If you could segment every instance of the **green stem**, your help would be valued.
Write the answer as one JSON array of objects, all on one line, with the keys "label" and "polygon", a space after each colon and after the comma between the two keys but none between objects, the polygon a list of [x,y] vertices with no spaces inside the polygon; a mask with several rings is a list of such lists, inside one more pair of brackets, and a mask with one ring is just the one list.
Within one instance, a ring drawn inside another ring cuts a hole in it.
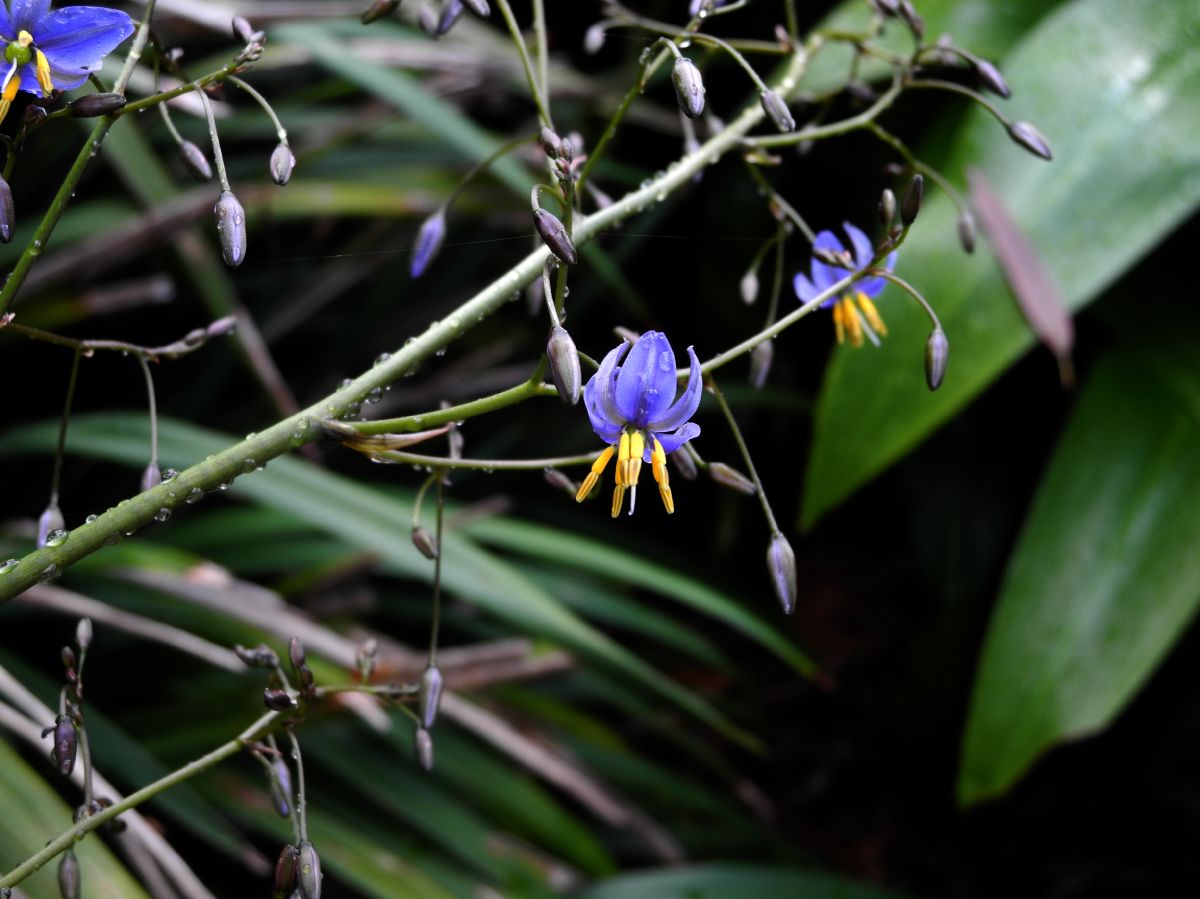
[{"label": "green stem", "polygon": [[921,305],[926,314],[930,318],[931,322],[936,329],[941,329],[940,321],[932,307],[919,291],[908,282],[888,271],[881,269],[870,273],[884,278],[890,282],[895,284],[907,293]]},{"label": "green stem", "polygon": [[437,427],[450,422],[461,421],[517,404],[532,397],[545,396],[556,396],[557,392],[553,386],[539,381],[526,381],[512,388],[469,402],[425,413],[383,420],[354,423],[353,427],[362,435],[374,435],[390,433],[408,433]]},{"label": "green stem", "polygon": [[306,784],[301,751],[298,741],[291,729],[287,729],[287,734],[292,750],[292,757],[295,762],[297,779],[295,804],[297,816],[297,825],[301,841],[307,840]]},{"label": "green stem", "polygon": [[498,0],[498,5],[518,51],[532,97],[537,108],[541,124],[545,127],[553,129],[553,123],[548,106],[537,79],[524,38],[507,0]]},{"label": "green stem", "polygon": [[156,399],[153,378],[145,356],[139,355],[138,360],[142,369],[146,383],[151,434],[151,446],[150,465],[155,465],[158,460],[158,429]]},{"label": "green stem", "polygon": [[878,98],[874,104],[857,115],[825,125],[807,127],[788,134],[774,134],[748,138],[743,142],[749,145],[759,147],[772,147],[793,145],[807,141],[839,136],[861,129],[868,128],[877,117],[891,106],[902,91],[904,86],[899,77],[895,76],[892,86]]},{"label": "green stem", "polygon": [[477,470],[486,472],[497,471],[520,471],[579,465],[590,465],[599,456],[600,451],[570,456],[530,459],[449,459],[442,457],[414,454],[393,450],[384,450],[376,454],[381,460],[421,467],[436,467],[446,469],[458,469]]},{"label": "green stem", "polygon": [[434,574],[432,588],[432,602],[429,653],[429,666],[436,666],[441,614],[441,582],[442,560],[444,552],[443,535],[444,513],[444,488],[445,480],[444,473],[436,472],[437,476],[436,491],[436,524],[435,543],[437,550],[434,560]]},{"label": "green stem", "polygon": [[723,394],[718,387],[713,379],[709,379],[709,387],[716,399],[734,437],[743,460],[746,465],[749,476],[756,486],[756,493],[773,536],[781,532],[742,433]]},{"label": "green stem", "polygon": [[967,209],[966,203],[958,192],[940,172],[918,159],[901,140],[884,129],[876,122],[872,122],[868,127],[878,138],[896,151],[907,163],[913,170],[927,176],[945,191],[960,213]]},{"label": "green stem", "polygon": [[240,78],[230,75],[227,80],[252,97],[269,117],[274,125],[279,140],[282,144],[287,145],[287,133],[281,121],[266,98],[252,86]]},{"label": "green stem", "polygon": [[201,90],[198,95],[204,108],[215,164],[217,169],[218,179],[224,192],[232,192],[224,161],[214,114],[211,103],[205,91]]},{"label": "green stem", "polygon": [[550,93],[548,71],[548,39],[544,0],[533,0],[533,17],[538,61],[539,81],[543,96],[549,101]]},{"label": "green stem", "polygon": [[50,501],[50,505],[54,506],[58,503],[62,464],[65,452],[66,438],[77,381],[81,352],[77,349],[74,354],[68,382],[67,393],[60,425],[53,468]]},{"label": "green stem", "polygon": [[447,211],[451,205],[463,190],[481,174],[488,169],[500,158],[527,144],[536,139],[535,136],[524,135],[511,140],[501,145],[485,158],[473,166],[460,180],[451,191],[442,205],[443,212]]}]

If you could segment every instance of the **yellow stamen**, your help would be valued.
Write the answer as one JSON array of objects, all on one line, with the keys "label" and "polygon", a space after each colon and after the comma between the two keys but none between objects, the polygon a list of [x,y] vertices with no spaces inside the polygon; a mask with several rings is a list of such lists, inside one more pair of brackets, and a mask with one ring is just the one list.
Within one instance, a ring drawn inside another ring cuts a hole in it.
[{"label": "yellow stamen", "polygon": [[863,333],[861,321],[851,299],[847,298],[838,303],[843,307],[843,317],[849,336],[851,344],[855,347],[861,347],[863,343]]},{"label": "yellow stamen", "polygon": [[886,336],[888,332],[885,324],[880,316],[876,307],[872,300],[863,293],[859,292],[856,297],[858,304],[871,327],[881,336]]},{"label": "yellow stamen", "polygon": [[20,76],[14,73],[4,86],[0,99],[0,123],[4,120],[19,89],[20,85]]},{"label": "yellow stamen", "polygon": [[617,517],[620,513],[627,484],[626,480],[630,450],[630,436],[628,432],[623,432],[618,443],[617,462],[615,470],[616,482],[613,496],[612,517]]},{"label": "yellow stamen", "polygon": [[612,518],[617,518],[620,513],[626,488],[622,485],[618,484],[614,490],[611,514]]},{"label": "yellow stamen", "polygon": [[49,63],[47,58],[41,50],[36,50],[35,53],[37,79],[44,95],[48,97],[54,92],[54,87],[51,76]]},{"label": "yellow stamen", "polygon": [[591,470],[578,490],[576,497],[577,502],[582,502],[591,492],[615,452],[614,446],[609,445],[592,464]]},{"label": "yellow stamen", "polygon": [[843,310],[842,303],[840,300],[835,302],[832,311],[833,318],[837,343],[842,344],[845,338],[845,327],[843,319]]},{"label": "yellow stamen", "polygon": [[33,38],[30,32],[23,30],[19,32],[17,39],[17,44],[22,48],[28,48],[33,42]]},{"label": "yellow stamen", "polygon": [[666,467],[666,454],[658,438],[653,438],[653,443],[651,460],[653,476],[659,487],[660,496],[668,514],[673,514],[674,510],[673,496],[669,483],[669,474]]}]

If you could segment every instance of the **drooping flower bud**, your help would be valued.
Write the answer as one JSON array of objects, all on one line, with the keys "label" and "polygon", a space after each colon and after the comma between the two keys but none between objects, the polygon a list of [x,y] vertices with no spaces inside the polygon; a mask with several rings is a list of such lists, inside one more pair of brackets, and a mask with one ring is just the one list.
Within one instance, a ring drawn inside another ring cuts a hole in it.
[{"label": "drooping flower bud", "polygon": [[283,711],[293,708],[295,704],[288,692],[282,689],[274,688],[265,688],[263,698],[265,706],[272,711]]},{"label": "drooping flower bud", "polygon": [[418,233],[416,246],[410,265],[410,277],[419,279],[439,251],[445,238],[446,228],[444,209],[440,207],[436,212],[428,217],[422,224]]},{"label": "drooping flower bud", "polygon": [[535,227],[542,239],[558,259],[569,265],[574,265],[579,261],[576,249],[561,220],[546,210],[538,208],[533,211]]},{"label": "drooping flower bud", "polygon": [[427,772],[433,770],[434,760],[434,749],[431,735],[428,730],[423,727],[418,727],[414,736],[414,749],[420,767]]},{"label": "drooping flower bud", "polygon": [[925,352],[925,372],[928,386],[931,391],[937,390],[944,378],[948,361],[948,340],[944,332],[940,327],[936,327],[931,333],[927,340]]},{"label": "drooping flower bud", "polygon": [[272,669],[278,666],[279,662],[277,654],[269,647],[262,643],[249,649],[237,643],[234,648],[235,653],[243,663],[252,668]]},{"label": "drooping flower bud", "polygon": [[784,134],[795,130],[795,120],[785,101],[778,93],[772,90],[760,92],[760,103],[764,111],[771,120],[776,129]]},{"label": "drooping flower bud", "polygon": [[957,231],[960,242],[965,252],[969,254],[973,253],[975,248],[976,232],[976,226],[974,216],[969,210],[964,209],[961,213],[957,221]]},{"label": "drooping flower bud", "polygon": [[61,648],[60,657],[65,669],[69,671],[75,668],[77,664],[77,657],[75,651],[69,646],[65,646]]},{"label": "drooping flower bud", "polygon": [[271,763],[272,773],[270,780],[270,792],[277,814],[283,818],[288,818],[290,813],[290,804],[293,793],[290,768],[282,758],[277,756]]},{"label": "drooping flower bud", "polygon": [[708,474],[714,482],[740,493],[747,495],[754,495],[758,492],[753,481],[744,474],[722,462],[713,462],[708,465]]},{"label": "drooping flower bud", "polygon": [[196,180],[202,182],[209,182],[212,178],[212,170],[206,155],[195,143],[185,140],[179,144],[179,153],[185,167]]},{"label": "drooping flower bud", "polygon": [[1052,150],[1044,137],[1032,124],[1022,121],[1018,121],[1007,124],[1007,131],[1011,139],[1029,152],[1046,160],[1052,160]]},{"label": "drooping flower bud", "polygon": [[287,844],[282,849],[276,863],[273,891],[274,899],[287,899],[297,885],[298,863],[299,850],[295,845]]},{"label": "drooping flower bud", "polygon": [[52,502],[45,509],[39,518],[36,540],[36,544],[39,549],[45,547],[50,539],[50,535],[63,530],[65,522],[60,509],[56,502]]},{"label": "drooping flower bud", "polygon": [[905,23],[919,42],[924,37],[925,31],[925,24],[923,19],[916,11],[910,0],[899,0],[899,16]]},{"label": "drooping flower bud", "polygon": [[576,346],[566,329],[557,324],[552,330],[546,349],[551,377],[561,400],[568,405],[576,405],[579,400],[582,382],[580,361]]},{"label": "drooping flower bud", "polygon": [[241,204],[231,191],[223,191],[214,207],[214,213],[223,258],[227,265],[235,267],[241,264],[245,257],[247,245],[247,237],[245,213]]},{"label": "drooping flower bud", "polygon": [[421,6],[418,12],[418,24],[422,31],[431,37],[435,37],[439,36],[439,18],[432,6],[426,4]]},{"label": "drooping flower bud", "polygon": [[10,243],[15,225],[15,210],[11,188],[6,179],[0,176],[0,243]]},{"label": "drooping flower bud", "polygon": [[253,39],[255,33],[253,28],[246,18],[239,16],[234,16],[231,21],[231,29],[234,37],[246,43],[250,43]]},{"label": "drooping flower bud", "polygon": [[698,476],[699,472],[691,453],[682,447],[680,450],[670,454],[668,458],[672,463],[681,477],[690,481],[695,480]]},{"label": "drooping flower bud", "polygon": [[782,533],[777,533],[772,537],[767,554],[768,568],[776,595],[785,614],[792,614],[795,608],[797,593],[797,580],[795,555],[790,543]]},{"label": "drooping flower bud", "polygon": [[431,729],[435,723],[443,687],[443,676],[436,664],[431,664],[425,670],[421,678],[419,697],[419,711],[422,727],[427,731]]},{"label": "drooping flower bud", "polygon": [[897,209],[897,202],[894,192],[885,188],[881,195],[880,202],[878,208],[880,220],[885,229],[890,228],[893,221],[894,221]]},{"label": "drooping flower bud", "polygon": [[906,190],[900,209],[901,220],[904,226],[909,227],[914,223],[920,211],[923,199],[924,179],[922,175],[918,173],[913,176]]},{"label": "drooping flower bud", "polygon": [[302,840],[298,847],[297,870],[297,878],[302,899],[320,899],[322,887],[322,875],[319,857],[312,842],[308,840]]},{"label": "drooping flower bud", "polygon": [[756,270],[752,269],[744,274],[739,284],[739,289],[741,297],[744,303],[751,305],[756,301],[760,287],[760,281]]},{"label": "drooping flower bud", "polygon": [[79,899],[81,892],[81,871],[79,863],[73,851],[69,849],[63,854],[58,867],[57,876],[60,892],[62,899]]},{"label": "drooping flower bud", "polygon": [[56,717],[54,726],[44,729],[41,736],[53,733],[53,744],[51,752],[52,759],[60,772],[65,776],[70,776],[74,768],[77,754],[78,736],[74,719],[68,715],[61,714]]},{"label": "drooping flower bud", "polygon": [[142,474],[140,485],[141,492],[145,492],[157,486],[161,483],[162,479],[161,469],[156,462],[152,462],[147,465]]},{"label": "drooping flower bud", "polygon": [[569,477],[560,470],[553,468],[546,468],[544,472],[545,479],[551,486],[564,492],[570,496],[574,497],[578,490],[579,486]]},{"label": "drooping flower bud", "polygon": [[539,132],[538,141],[547,156],[553,159],[558,157],[560,153],[562,145],[562,139],[556,132],[547,127],[542,127]]},{"label": "drooping flower bud", "polygon": [[430,560],[437,559],[439,554],[439,547],[436,537],[425,527],[419,525],[413,528],[412,535],[412,542],[419,552],[426,558]]},{"label": "drooping flower bud", "polygon": [[773,362],[774,355],[773,340],[767,339],[754,346],[750,354],[750,383],[756,389],[762,389],[769,375]]},{"label": "drooping flower bud", "polygon": [[690,119],[696,119],[702,115],[705,107],[705,88],[700,71],[688,57],[680,56],[675,59],[672,75],[672,80],[680,110]]},{"label": "drooping flower bud", "polygon": [[460,17],[463,11],[463,3],[459,0],[449,0],[443,8],[436,29],[436,36],[442,36],[450,30]]},{"label": "drooping flower bud", "polygon": [[126,96],[118,93],[106,92],[89,94],[72,101],[68,107],[72,116],[78,118],[92,118],[107,115],[123,108],[127,102]]},{"label": "drooping flower bud", "polygon": [[356,649],[356,664],[364,683],[369,682],[374,669],[378,653],[378,640],[373,637],[369,637]]},{"label": "drooping flower bud", "polygon": [[463,0],[464,4],[471,13],[480,19],[484,19],[490,17],[490,8],[487,0]]},{"label": "drooping flower bud", "polygon": [[986,60],[980,59],[973,59],[972,64],[977,76],[984,87],[999,96],[1006,99],[1011,97],[1011,89],[995,65]]},{"label": "drooping flower bud", "polygon": [[281,142],[276,146],[270,158],[269,168],[272,180],[279,186],[284,186],[289,182],[296,164],[295,155],[288,144]]},{"label": "drooping flower bud", "polygon": [[76,631],[76,645],[81,652],[86,652],[92,642],[93,636],[93,626],[90,618],[81,618],[77,624]]},{"label": "drooping flower bud", "polygon": [[289,661],[294,668],[299,669],[306,665],[307,659],[305,647],[298,637],[294,636],[290,639],[288,649]]},{"label": "drooping flower bud", "polygon": [[607,32],[605,28],[598,24],[590,26],[584,35],[583,47],[586,54],[593,55],[599,52],[602,48],[606,40]]},{"label": "drooping flower bud", "polygon": [[393,13],[399,5],[400,0],[375,0],[361,13],[361,20],[364,25],[370,24],[380,19]]}]

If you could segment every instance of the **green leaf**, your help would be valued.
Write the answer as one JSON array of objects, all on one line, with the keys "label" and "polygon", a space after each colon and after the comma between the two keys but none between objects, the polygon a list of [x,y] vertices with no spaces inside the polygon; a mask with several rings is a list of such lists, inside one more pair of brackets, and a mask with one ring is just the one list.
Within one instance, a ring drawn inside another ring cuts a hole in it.
[{"label": "green leaf", "polygon": [[577,899],[625,899],[629,897],[654,897],[658,899],[743,899],[747,897],[801,897],[805,899],[894,899],[898,895],[860,884],[832,875],[789,868],[716,863],[623,875],[599,883],[577,894]]},{"label": "green leaf", "polygon": [[1010,564],[989,629],[971,702],[958,787],[960,802],[971,803],[1004,792],[1053,744],[1093,733],[1108,725],[1146,681],[1193,616],[1200,596],[1200,452],[1200,371],[1195,364],[1170,364],[1160,351],[1150,358],[1125,354],[1104,360],[1089,381],[1039,489]]},{"label": "green leaf", "polygon": [[[1194,53],[1200,6],[1164,0],[1136,5],[1120,0],[1075,0],[1042,22],[1006,61],[1005,69],[1014,90],[1011,115],[1036,123],[1046,134],[1056,154],[1052,164],[1035,159],[1009,142],[1001,128],[983,111],[975,112],[952,143],[947,172],[958,183],[965,166],[980,166],[1038,249],[1073,311],[1082,308],[1168,234],[1200,202],[1200,145],[1194,124],[1200,120],[1200,55]],[[875,475],[908,452],[990,384],[1033,345],[1033,338],[1017,311],[985,245],[968,257],[954,247],[954,210],[943,195],[931,196],[901,254],[897,269],[929,297],[942,320],[951,348],[949,370],[941,390],[931,394],[924,385],[920,363],[929,323],[894,287],[883,298],[881,309],[892,331],[881,350],[837,350],[828,368],[817,408],[801,521],[807,527]]]}]

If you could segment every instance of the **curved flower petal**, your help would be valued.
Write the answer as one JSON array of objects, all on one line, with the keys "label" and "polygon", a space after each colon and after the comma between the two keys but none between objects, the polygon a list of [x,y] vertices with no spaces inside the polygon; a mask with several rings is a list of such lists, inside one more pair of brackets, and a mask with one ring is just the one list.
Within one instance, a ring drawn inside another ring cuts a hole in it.
[{"label": "curved flower petal", "polygon": [[98,69],[101,61],[119,44],[133,33],[134,25],[128,14],[123,11],[98,7],[72,6],[56,10],[40,17],[36,24],[36,30],[31,29],[36,45],[46,56],[52,67],[72,76]]},{"label": "curved flower petal", "polygon": [[11,36],[14,40],[20,30],[27,30],[37,38],[37,34],[34,26],[47,14],[51,0],[11,0],[9,15],[13,32]]},{"label": "curved flower petal", "polygon": [[[80,74],[68,73],[52,65],[50,69],[52,83],[57,90],[71,90],[80,86],[87,80],[87,72]],[[43,96],[37,77],[36,67],[34,63],[30,62],[19,67],[18,74],[21,80],[21,90],[37,97]],[[99,63],[91,70],[97,70],[101,67]]]},{"label": "curved flower petal", "polygon": [[875,254],[873,244],[864,232],[849,222],[843,222],[843,228],[849,237],[854,251],[854,261],[857,268],[865,268],[873,261]]},{"label": "curved flower petal", "polygon": [[699,435],[701,428],[693,422],[688,422],[672,433],[656,433],[655,435],[662,445],[665,453],[670,454],[686,443]]},{"label": "curved flower petal", "polygon": [[592,427],[597,436],[606,443],[615,443],[619,438],[623,426],[620,422],[612,421],[606,417],[599,403],[598,390],[592,389],[595,375],[584,390],[584,404]]},{"label": "curved flower petal", "polygon": [[685,389],[673,405],[665,411],[659,419],[650,421],[647,427],[653,432],[674,430],[687,421],[695,412],[699,405],[702,393],[702,380],[701,367],[693,347],[689,346],[687,350],[690,360],[689,378]]},{"label": "curved flower petal", "polygon": [[594,405],[607,422],[620,425],[624,420],[616,406],[614,398],[614,382],[619,371],[618,363],[629,347],[628,341],[624,341],[605,356],[598,370],[587,383],[585,390],[585,396],[590,390],[594,395]]},{"label": "curved flower petal", "polygon": [[[811,264],[812,282],[819,292],[823,292],[846,275],[844,270],[824,263],[814,257]],[[845,252],[844,246],[832,231],[825,230],[818,233],[813,243],[814,250],[819,249],[827,250],[837,253]]]},{"label": "curved flower petal", "polygon": [[12,24],[7,7],[2,3],[0,3],[0,38],[6,43],[16,38],[16,31],[12,26]]},{"label": "curved flower petal", "polygon": [[[798,298],[802,304],[808,302],[813,299],[822,292],[802,273],[797,273],[794,279],[794,288]],[[820,304],[820,308],[830,308],[836,301],[837,297],[831,297]]]},{"label": "curved flower petal", "polygon": [[641,335],[623,362],[616,380],[615,391],[616,406],[626,422],[642,427],[652,419],[662,414],[674,399],[676,382],[674,354],[665,335],[658,331],[647,331]]},{"label": "curved flower petal", "polygon": [[[882,292],[887,283],[886,279],[877,276],[864,278],[857,283],[857,289],[870,298],[875,298]],[[897,257],[897,252],[893,251],[884,261],[882,268],[890,272],[893,270]]]}]

